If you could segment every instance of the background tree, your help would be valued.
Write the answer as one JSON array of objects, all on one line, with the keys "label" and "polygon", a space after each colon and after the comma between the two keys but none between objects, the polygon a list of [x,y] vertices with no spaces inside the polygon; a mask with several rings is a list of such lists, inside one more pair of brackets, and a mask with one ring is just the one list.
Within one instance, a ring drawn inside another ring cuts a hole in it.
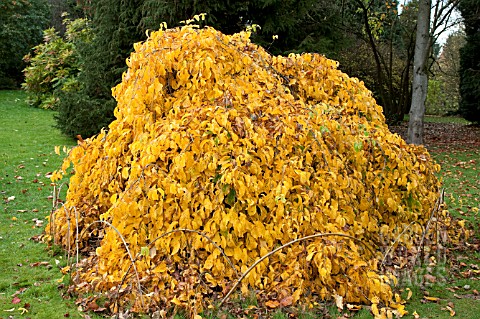
[{"label": "background tree", "polygon": [[460,51],[460,93],[461,97],[460,104],[460,112],[464,118],[470,121],[480,123],[480,2],[477,0],[461,0],[459,8],[464,21],[466,39],[466,43]]},{"label": "background tree", "polygon": [[[414,12],[416,12],[415,1],[409,4],[399,13],[397,1],[372,1],[356,0],[344,7],[343,15],[344,19],[343,25],[346,32],[352,40],[352,45],[344,49],[339,59],[343,69],[352,76],[356,76],[363,80],[374,93],[376,98],[382,106],[388,122],[396,122],[403,119],[403,115],[407,112],[410,102],[410,84],[415,24]],[[360,46],[363,63],[358,63],[357,50]],[[356,69],[357,64],[360,68]]]},{"label": "background tree", "polygon": [[26,67],[22,57],[30,52],[31,48],[41,42],[43,34],[43,30],[48,26],[50,14],[48,4],[46,0],[18,0],[16,1],[0,1],[0,19],[1,23],[0,34],[0,89],[18,87],[23,81],[23,77],[22,70]]},{"label": "background tree", "polygon": [[419,6],[417,23],[415,47],[412,92],[412,105],[410,111],[410,116],[407,137],[407,142],[415,144],[423,144],[423,120],[425,112],[425,103],[427,95],[428,83],[428,59],[432,43],[430,37],[430,26],[431,0],[419,0]]},{"label": "background tree", "polygon": [[[82,71],[79,76],[80,89],[62,93],[58,107],[57,124],[64,133],[74,136],[79,134],[85,137],[95,134],[103,127],[107,126],[113,118],[115,102],[111,96],[111,88],[120,82],[122,73],[126,70],[125,60],[133,49],[133,43],[145,40],[147,30],[156,30],[164,20],[171,27],[182,25],[178,22],[191,18],[194,14],[207,13],[207,23],[225,33],[233,33],[244,29],[248,24],[257,24],[262,26],[261,31],[253,37],[256,42],[265,45],[271,51],[276,53],[295,52],[308,49],[314,51],[334,51],[340,41],[330,40],[335,32],[329,25],[333,25],[337,11],[333,14],[329,12],[332,6],[325,0],[319,2],[311,0],[297,1],[235,1],[231,2],[205,1],[198,2],[186,1],[167,2],[158,0],[123,0],[119,3],[115,0],[100,0],[90,2],[84,1],[81,6],[92,18],[94,39],[90,44],[80,45],[81,67]],[[272,37],[279,34],[279,40],[272,43]]]},{"label": "background tree", "polygon": [[113,113],[115,103],[111,95],[111,88],[120,82],[122,73],[126,70],[125,60],[133,49],[133,43],[143,40],[145,36],[138,27],[141,16],[139,12],[142,2],[135,0],[123,0],[119,2],[112,0],[98,0],[90,3],[89,11],[92,16],[92,27],[93,41],[77,45],[79,51],[81,72],[78,76],[79,88],[60,92],[58,106],[57,125],[60,130],[66,134],[72,136],[80,135],[86,137],[96,134],[102,127],[106,127],[114,118]]},{"label": "background tree", "polygon": [[48,0],[49,5],[50,9],[50,21],[49,26],[57,31],[62,36],[66,31],[66,26],[64,23],[64,18],[65,12],[73,21],[77,18],[81,18],[86,17],[80,5],[80,1],[76,0]]},{"label": "background tree", "polygon": [[[142,9],[142,21],[141,26],[142,30],[151,29],[158,29],[159,24],[164,21],[171,27],[180,25],[179,21],[187,19],[198,13],[206,13],[207,24],[216,28],[227,34],[231,34],[245,29],[247,25],[256,24],[262,27],[254,36],[255,42],[269,48],[273,54],[283,54],[291,52],[312,52],[333,53],[341,44],[342,33],[335,25],[340,17],[341,0],[312,0],[290,1],[274,0],[244,1],[228,1],[224,2],[212,0],[194,2],[185,0],[168,3],[158,0],[145,0]],[[272,35],[278,35],[278,39],[272,43]]]},{"label": "background tree", "polygon": [[432,69],[432,76],[429,82],[427,97],[426,113],[436,115],[452,115],[458,113],[460,96],[459,88],[460,80],[460,50],[465,43],[465,35],[463,31],[459,31],[449,35],[443,47],[441,52]]},{"label": "background tree", "polygon": [[419,2],[415,48],[414,69],[414,75],[412,87],[412,102],[409,114],[410,115],[407,136],[407,142],[415,144],[423,144],[423,121],[425,113],[425,106],[428,88],[429,70],[430,65],[429,60],[434,52],[435,44],[440,35],[458,22],[452,18],[452,14],[458,5],[459,0],[421,0]]},{"label": "background tree", "polygon": [[[91,44],[82,46],[82,71],[78,78],[81,84],[81,90],[66,93],[61,99],[57,120],[61,129],[67,134],[89,136],[95,134],[112,120],[115,102],[111,96],[111,88],[118,83],[125,68],[125,61],[133,47],[133,43],[145,40],[148,30],[156,30],[164,20],[170,28],[180,25],[179,21],[188,19],[196,14],[207,13],[207,24],[225,33],[230,34],[245,29],[246,25],[257,24],[263,28],[251,38],[258,44],[262,45],[273,54],[286,54],[292,52],[317,52],[339,61],[342,70],[363,80],[372,91],[390,122],[401,120],[410,107],[412,66],[416,20],[417,1],[412,1],[399,12],[399,5],[396,1],[364,0],[347,1],[339,0],[316,0],[288,1],[272,0],[219,2],[211,0],[195,1],[180,0],[173,2],[157,0],[108,0],[88,1],[81,2],[83,10],[91,16],[95,37]],[[272,35],[278,35],[278,40],[272,41]]]}]

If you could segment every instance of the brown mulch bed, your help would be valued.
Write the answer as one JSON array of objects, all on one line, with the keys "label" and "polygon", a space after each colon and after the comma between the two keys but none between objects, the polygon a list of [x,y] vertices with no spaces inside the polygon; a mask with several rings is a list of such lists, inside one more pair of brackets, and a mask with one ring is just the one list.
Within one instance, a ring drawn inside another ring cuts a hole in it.
[{"label": "brown mulch bed", "polygon": [[[438,151],[446,151],[454,149],[461,149],[480,150],[480,126],[476,125],[469,125],[454,123],[424,123],[424,142],[427,149]],[[406,135],[408,126],[408,122],[403,122],[397,125],[389,127],[391,131],[400,135],[406,140]]]}]

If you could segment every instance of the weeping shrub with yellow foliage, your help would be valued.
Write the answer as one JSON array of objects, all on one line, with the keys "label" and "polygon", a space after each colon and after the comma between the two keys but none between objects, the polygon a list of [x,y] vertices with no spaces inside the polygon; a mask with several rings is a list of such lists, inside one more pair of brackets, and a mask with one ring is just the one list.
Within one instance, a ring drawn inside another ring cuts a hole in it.
[{"label": "weeping shrub with yellow foliage", "polygon": [[[196,314],[224,296],[243,272],[259,258],[292,240],[315,234],[345,234],[319,237],[293,244],[268,257],[249,273],[241,283],[241,292],[255,291],[267,299],[288,300],[288,304],[342,297],[345,302],[371,304],[375,315],[383,305],[400,315],[406,312],[392,291],[393,277],[382,273],[378,263],[382,256],[381,248],[395,243],[410,247],[422,232],[437,198],[439,184],[434,174],[438,169],[424,148],[406,144],[402,138],[388,130],[382,111],[362,82],[339,71],[336,62],[317,54],[272,56],[249,40],[249,31],[227,36],[209,27],[200,29],[189,25],[183,27],[152,32],[144,43],[136,43],[121,84],[112,90],[118,104],[115,113],[116,119],[98,136],[80,142],[69,154],[60,170],[54,173],[54,181],[71,173],[66,201],[51,217],[47,232],[55,242],[72,251],[97,248],[79,263],[72,277],[78,291],[110,292],[119,289],[122,304],[129,301],[135,311],[181,306]],[[163,234],[178,229],[188,229],[196,232],[179,231]],[[138,278],[142,291],[135,286]]]}]

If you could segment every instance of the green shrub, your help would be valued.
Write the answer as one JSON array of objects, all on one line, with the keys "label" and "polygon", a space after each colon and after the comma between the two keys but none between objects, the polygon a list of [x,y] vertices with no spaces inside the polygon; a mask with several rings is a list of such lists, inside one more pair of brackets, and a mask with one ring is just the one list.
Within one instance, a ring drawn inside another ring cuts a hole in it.
[{"label": "green shrub", "polygon": [[58,102],[58,91],[62,89],[65,84],[71,86],[80,70],[80,59],[75,45],[80,42],[88,42],[92,39],[92,34],[88,24],[88,20],[82,19],[71,20],[67,18],[63,21],[66,26],[66,32],[63,38],[53,27],[44,31],[44,42],[38,45],[34,49],[34,55],[28,54],[24,59],[29,65],[24,71],[25,77],[25,81],[22,86],[28,94],[27,101],[30,105],[46,109],[55,109]]},{"label": "green shrub", "polygon": [[100,128],[107,127],[114,118],[113,111],[116,105],[115,100],[111,99],[102,99],[88,96],[81,88],[80,82],[72,82],[69,88],[72,90],[67,90],[65,86],[63,90],[57,93],[59,98],[58,103],[57,114],[55,118],[58,128],[65,134],[73,137],[79,135],[83,137],[89,137],[97,134]]},{"label": "green shrub", "polygon": [[450,96],[445,93],[445,83],[439,80],[431,79],[429,82],[426,103],[426,114],[431,115],[443,116],[449,114],[454,114],[458,109],[458,103],[455,103]]}]

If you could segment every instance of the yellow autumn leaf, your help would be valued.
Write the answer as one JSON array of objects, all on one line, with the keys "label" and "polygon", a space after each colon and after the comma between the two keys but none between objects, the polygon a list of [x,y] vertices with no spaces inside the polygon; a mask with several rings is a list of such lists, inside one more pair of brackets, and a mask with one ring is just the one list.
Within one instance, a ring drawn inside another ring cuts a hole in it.
[{"label": "yellow autumn leaf", "polygon": [[181,306],[182,304],[182,302],[176,297],[174,297],[171,301],[172,303],[178,306]]},{"label": "yellow autumn leaf", "polygon": [[456,314],[455,310],[451,307],[447,305],[446,308],[450,313],[451,318],[452,317],[456,315]]},{"label": "yellow autumn leaf", "polygon": [[128,179],[129,172],[129,168],[128,167],[124,167],[122,168],[122,172],[121,174],[123,179]]},{"label": "yellow autumn leaf", "polygon": [[412,296],[412,292],[410,288],[406,288],[407,292],[408,290],[407,297],[406,299],[409,300]]}]

